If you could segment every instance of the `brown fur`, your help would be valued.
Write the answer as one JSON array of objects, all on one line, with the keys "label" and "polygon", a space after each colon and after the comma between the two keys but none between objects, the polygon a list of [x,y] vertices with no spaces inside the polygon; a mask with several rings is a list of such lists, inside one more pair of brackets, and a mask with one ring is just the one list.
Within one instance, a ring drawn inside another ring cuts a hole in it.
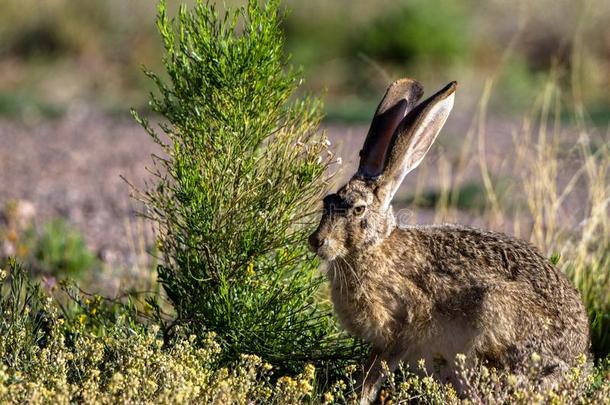
[{"label": "brown fur", "polygon": [[[416,226],[398,229],[388,200],[396,192],[390,189],[387,177],[397,178],[397,174],[384,172],[379,178],[367,178],[357,174],[335,194],[327,196],[324,201],[324,213],[317,231],[309,238],[312,246],[326,263],[335,311],[341,324],[348,332],[369,342],[372,347],[371,360],[364,366],[363,403],[373,400],[382,381],[381,362],[385,361],[392,370],[401,360],[413,366],[423,358],[429,372],[441,380],[456,383],[454,361],[457,353],[521,374],[534,351],[541,356],[543,366],[551,379],[572,364],[579,354],[588,354],[589,342],[587,315],[578,293],[565,276],[528,243],[502,234],[453,225]],[[398,156],[390,154],[390,161]],[[391,187],[398,187],[394,180]]]}]

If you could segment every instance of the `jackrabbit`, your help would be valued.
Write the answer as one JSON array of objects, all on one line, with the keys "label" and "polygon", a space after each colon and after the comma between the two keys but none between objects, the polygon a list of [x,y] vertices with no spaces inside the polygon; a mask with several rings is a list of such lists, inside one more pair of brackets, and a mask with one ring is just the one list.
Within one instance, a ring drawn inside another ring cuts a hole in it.
[{"label": "jackrabbit", "polygon": [[563,273],[559,271],[530,244],[501,234],[455,225],[441,225],[398,227],[390,203],[405,175],[417,167],[441,130],[452,108],[457,84],[453,82],[418,105],[424,89],[417,81],[407,78],[391,83],[377,109],[360,155],[359,171],[339,191],[323,198],[324,212],[318,228],[308,239],[311,247],[327,265],[334,308],[340,322],[346,330],[372,344],[371,356],[364,368],[362,387],[362,403],[373,401],[383,380],[381,366],[384,361],[392,371],[402,361],[412,366],[424,358],[427,371],[440,380],[456,384],[455,355],[461,353],[495,367],[517,373],[523,373],[533,353],[539,354],[546,379],[551,382],[581,354],[588,356],[589,332],[586,312],[578,293]]}]

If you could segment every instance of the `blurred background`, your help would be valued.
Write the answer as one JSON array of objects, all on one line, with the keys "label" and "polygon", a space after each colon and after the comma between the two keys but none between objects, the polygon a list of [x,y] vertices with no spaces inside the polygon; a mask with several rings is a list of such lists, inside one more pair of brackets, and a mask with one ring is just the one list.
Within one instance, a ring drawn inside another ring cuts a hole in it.
[{"label": "blurred background", "polygon": [[[549,255],[590,254],[592,248],[608,263],[608,150],[610,106],[610,5],[607,0],[466,1],[436,0],[315,0],[305,1],[287,0],[284,28],[290,62],[303,68],[304,92],[324,97],[326,116],[324,125],[336,155],[342,159],[336,181],[349,177],[375,107],[389,82],[404,75],[419,79],[430,94],[452,79],[460,82],[454,113],[423,165],[405,183],[396,201],[406,223],[459,222],[501,230],[531,240]],[[130,106],[145,113],[152,85],[142,72],[142,66],[161,73],[162,48],[155,26],[155,1],[146,0],[45,0],[3,0],[0,9],[0,256],[17,255],[50,280],[65,274],[84,279],[111,292],[149,282],[154,276],[154,240],[148,223],[135,215],[138,207],[129,196],[130,188],[121,175],[139,187],[144,183],[154,144],[129,115]]]}]

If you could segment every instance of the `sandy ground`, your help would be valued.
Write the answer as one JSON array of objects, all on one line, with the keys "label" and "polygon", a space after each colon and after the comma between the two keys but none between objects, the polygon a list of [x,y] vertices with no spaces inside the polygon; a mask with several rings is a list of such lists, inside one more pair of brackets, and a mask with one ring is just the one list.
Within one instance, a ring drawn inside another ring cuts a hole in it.
[{"label": "sandy ground", "polygon": [[91,249],[107,262],[135,261],[138,253],[132,242],[125,241],[139,238],[141,220],[136,218],[137,205],[130,197],[130,188],[121,175],[140,186],[148,174],[145,168],[155,147],[144,131],[129,118],[111,118],[87,109],[70,111],[60,120],[27,125],[6,121],[0,121],[0,207],[13,200],[24,200],[32,203],[35,209],[34,219],[38,225],[55,217],[64,217],[82,231]]}]

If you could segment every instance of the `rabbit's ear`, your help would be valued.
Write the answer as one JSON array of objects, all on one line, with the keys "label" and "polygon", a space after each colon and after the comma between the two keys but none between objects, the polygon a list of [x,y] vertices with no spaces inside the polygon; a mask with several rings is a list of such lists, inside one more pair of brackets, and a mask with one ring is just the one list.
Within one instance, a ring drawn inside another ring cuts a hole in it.
[{"label": "rabbit's ear", "polygon": [[454,94],[458,82],[452,82],[410,111],[399,124],[392,138],[385,167],[379,182],[379,194],[386,208],[388,206],[407,173],[416,168],[421,162],[444,125],[454,104]]},{"label": "rabbit's ear", "polygon": [[401,121],[405,116],[415,105],[423,95],[423,88],[417,81],[407,78],[394,81],[388,88],[375,113],[367,136],[360,154],[360,162],[357,175],[366,178],[375,178],[381,174],[385,164],[388,147],[392,139],[393,134]]}]

